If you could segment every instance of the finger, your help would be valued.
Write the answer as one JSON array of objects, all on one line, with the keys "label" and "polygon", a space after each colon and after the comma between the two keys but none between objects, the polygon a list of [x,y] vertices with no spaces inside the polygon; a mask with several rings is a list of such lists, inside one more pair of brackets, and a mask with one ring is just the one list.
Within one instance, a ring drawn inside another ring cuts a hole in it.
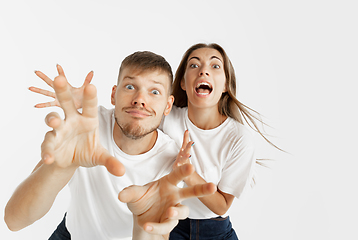
[{"label": "finger", "polygon": [[126,203],[132,203],[136,202],[146,193],[147,189],[147,187],[145,186],[141,186],[133,185],[124,189],[119,193],[118,198],[121,202]]},{"label": "finger", "polygon": [[88,73],[83,84],[83,86],[85,86],[89,84],[91,83],[89,82],[91,82],[94,75],[94,72],[92,71]]},{"label": "finger", "polygon": [[66,116],[67,117],[75,114],[78,113],[74,104],[72,95],[66,78],[65,77],[60,75],[61,76],[57,76],[54,80],[54,87],[58,101]]},{"label": "finger", "polygon": [[57,101],[51,101],[53,102],[40,103],[35,105],[34,107],[37,108],[42,108],[56,106],[60,107]]},{"label": "finger", "polygon": [[58,63],[56,66],[56,67],[59,75],[65,77],[66,77],[63,69]]},{"label": "finger", "polygon": [[173,170],[166,176],[170,184],[176,185],[180,182],[186,177],[193,173],[194,171],[195,170],[193,165],[189,164],[185,164],[183,165],[178,167]]},{"label": "finger", "polygon": [[35,71],[35,74],[48,84],[49,86],[53,88],[53,82],[50,78],[40,71]]},{"label": "finger", "polygon": [[189,208],[186,206],[179,203],[175,206],[171,207],[169,207],[166,214],[167,214],[168,219],[172,219],[176,220],[183,219],[187,218],[189,214]]},{"label": "finger", "polygon": [[96,118],[98,114],[97,99],[97,91],[95,86],[90,84],[85,87],[83,95],[82,109],[82,115],[87,117]]},{"label": "finger", "polygon": [[35,87],[29,87],[29,90],[33,92],[47,96],[54,98],[56,98],[56,96],[54,92],[49,91]]},{"label": "finger", "polygon": [[184,133],[183,141],[182,146],[181,150],[182,148],[182,150],[185,149],[185,148],[187,145],[189,141],[189,132],[187,129]]},{"label": "finger", "polygon": [[170,233],[178,223],[178,220],[174,219],[166,219],[166,220],[160,223],[149,222],[144,224],[143,227],[143,229],[147,232],[151,234],[162,235],[164,235]]},{"label": "finger", "polygon": [[179,190],[180,199],[183,200],[190,198],[197,197],[202,197],[213,194],[217,189],[216,185],[212,183],[206,183],[204,184],[198,184],[191,187],[189,187],[183,188]]},{"label": "finger", "polygon": [[125,168],[123,164],[117,159],[111,155],[109,154],[107,150],[103,149],[103,151],[99,157],[96,163],[96,165],[102,165],[106,167],[108,172],[115,176],[123,176],[125,173]]},{"label": "finger", "polygon": [[43,143],[41,145],[41,155],[43,163],[47,164],[51,164],[54,162],[54,158],[55,140],[55,135],[54,131],[51,131],[46,133]]},{"label": "finger", "polygon": [[46,124],[50,127],[54,129],[58,129],[57,130],[61,127],[63,122],[58,113],[54,112],[52,112],[48,114],[45,119]]}]

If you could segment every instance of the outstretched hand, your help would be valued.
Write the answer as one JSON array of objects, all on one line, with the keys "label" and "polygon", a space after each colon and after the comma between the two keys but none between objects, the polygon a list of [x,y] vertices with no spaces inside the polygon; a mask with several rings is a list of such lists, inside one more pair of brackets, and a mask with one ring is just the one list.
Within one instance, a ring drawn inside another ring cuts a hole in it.
[{"label": "outstretched hand", "polygon": [[99,143],[99,127],[97,107],[97,101],[96,88],[92,85],[88,84],[83,88],[82,115],[76,109],[69,85],[63,71],[59,71],[59,75],[54,80],[52,84],[59,104],[63,110],[66,118],[62,120],[57,113],[51,113],[47,115],[46,120],[47,125],[54,129],[47,133],[41,147],[42,149],[41,155],[43,163],[48,164],[55,164],[62,168],[76,167],[80,166],[87,167],[92,167],[98,165],[104,165],[111,174],[118,176],[122,176],[125,171],[124,167],[117,159],[110,155],[106,149]]},{"label": "outstretched hand", "polygon": [[119,200],[125,203],[127,203],[128,207],[135,216],[138,225],[143,228],[146,232],[153,234],[166,235],[177,225],[179,219],[184,219],[189,215],[189,210],[187,207],[180,204],[181,201],[193,197],[200,197],[212,194],[216,191],[216,187],[213,183],[199,184],[191,187],[181,188],[177,187],[177,184],[194,172],[194,167],[190,164],[185,164],[176,168],[169,174],[154,182],[149,183],[144,186],[130,186],[119,193]]},{"label": "outstretched hand", "polygon": [[193,141],[189,141],[189,132],[187,129],[184,133],[183,141],[182,146],[178,155],[177,156],[176,160],[173,165],[173,169],[185,164],[190,163],[190,156],[191,158],[190,152],[191,148],[194,144],[194,142]]},{"label": "outstretched hand", "polygon": [[[77,109],[83,108],[82,107],[82,103],[84,88],[88,85],[89,85],[92,80],[94,74],[92,70],[91,72],[88,73],[82,86],[78,88],[72,86],[68,83],[69,88],[73,97],[73,101],[76,108]],[[29,87],[29,90],[33,92],[54,98],[54,101],[50,102],[40,103],[35,105],[36,108],[42,108],[54,106],[60,107],[60,104],[56,96],[55,92],[48,91],[40,88],[34,87]],[[35,74],[39,77],[48,85],[52,88],[54,88],[54,81],[50,79],[50,78],[40,71],[35,71]],[[63,68],[59,65],[57,65],[57,70],[59,75],[65,76]]]}]

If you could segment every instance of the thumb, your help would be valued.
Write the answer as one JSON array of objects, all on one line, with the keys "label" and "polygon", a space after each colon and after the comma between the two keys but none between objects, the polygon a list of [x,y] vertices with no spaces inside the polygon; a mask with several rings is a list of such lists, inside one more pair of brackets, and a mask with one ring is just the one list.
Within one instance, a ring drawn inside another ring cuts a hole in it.
[{"label": "thumb", "polygon": [[100,155],[97,163],[98,165],[102,165],[106,167],[109,173],[113,174],[115,176],[123,176],[125,173],[125,168],[123,164],[117,159],[111,155],[109,154],[107,150],[103,149],[103,151],[101,155]]},{"label": "thumb", "polygon": [[125,188],[119,193],[118,198],[121,202],[126,203],[132,203],[136,202],[141,199],[146,192],[147,192],[147,186],[141,186],[133,185]]}]

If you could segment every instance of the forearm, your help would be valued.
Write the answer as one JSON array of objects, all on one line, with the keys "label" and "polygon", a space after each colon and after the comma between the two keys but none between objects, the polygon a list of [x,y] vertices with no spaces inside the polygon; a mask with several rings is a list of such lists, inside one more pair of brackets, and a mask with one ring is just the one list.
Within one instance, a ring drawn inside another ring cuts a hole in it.
[{"label": "forearm", "polygon": [[44,164],[39,167],[24,181],[18,186],[7,204],[5,211],[5,221],[11,231],[16,231],[20,230],[41,218],[49,211],[57,195],[61,190],[69,181],[77,168],[64,169],[58,168],[53,164],[49,165]]},{"label": "forearm", "polygon": [[[201,202],[213,212],[218,215],[224,215],[230,207],[232,202],[228,202],[224,195],[219,191],[221,190],[217,190],[214,194],[207,196],[198,198]],[[194,172],[191,176],[186,178],[184,181],[188,186],[193,186],[197,184],[203,184],[207,182],[196,172]]]}]

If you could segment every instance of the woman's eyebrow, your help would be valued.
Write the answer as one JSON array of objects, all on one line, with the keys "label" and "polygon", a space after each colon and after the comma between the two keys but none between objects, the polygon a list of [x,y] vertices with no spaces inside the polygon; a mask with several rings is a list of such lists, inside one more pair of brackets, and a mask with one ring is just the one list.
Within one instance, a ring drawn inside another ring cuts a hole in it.
[{"label": "woman's eyebrow", "polygon": [[[216,59],[220,60],[222,63],[222,60],[218,57],[214,55],[210,58],[210,60],[215,58]],[[192,59],[196,59],[200,61],[200,58],[195,56],[193,57],[191,57],[188,61],[188,62]]]},{"label": "woman's eyebrow", "polygon": [[213,56],[209,59],[214,59],[215,58],[221,61],[222,63],[222,60],[218,57],[214,55],[215,56]]},{"label": "woman's eyebrow", "polygon": [[196,59],[200,61],[200,58],[198,57],[194,57],[196,56],[192,57],[188,60],[188,62],[192,59]]}]

